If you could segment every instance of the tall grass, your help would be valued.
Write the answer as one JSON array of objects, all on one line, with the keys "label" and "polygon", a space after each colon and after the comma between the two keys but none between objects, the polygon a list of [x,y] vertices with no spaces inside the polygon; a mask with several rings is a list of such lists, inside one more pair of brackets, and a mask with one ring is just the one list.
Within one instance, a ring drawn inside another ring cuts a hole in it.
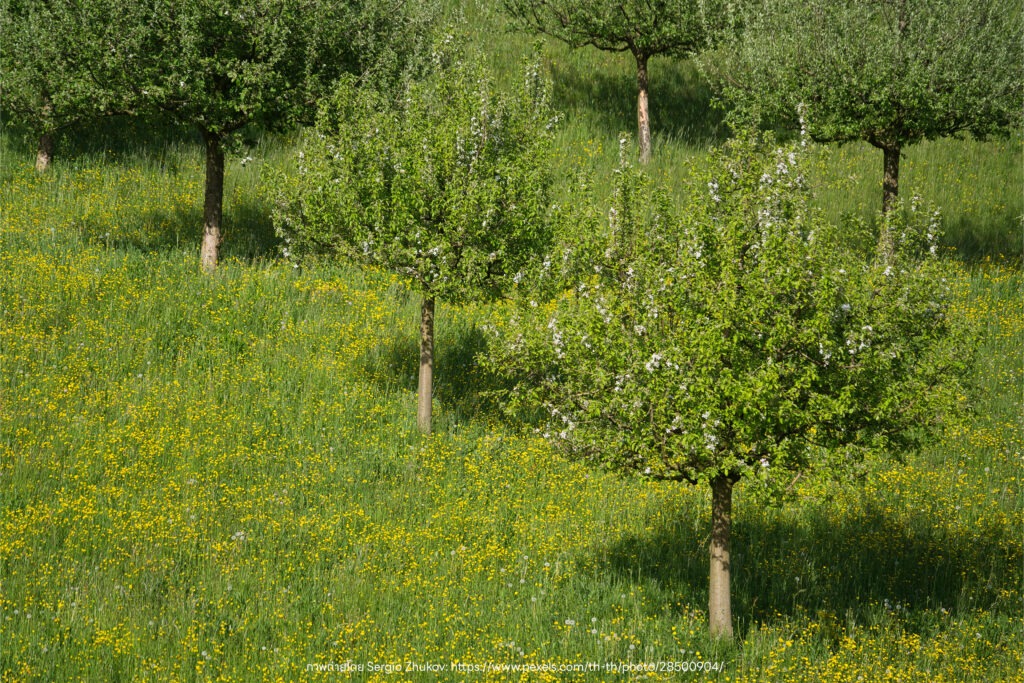
[{"label": "tall grass", "polygon": [[[1021,681],[1024,495],[1021,488],[1024,301],[1019,263],[1020,142],[937,141],[909,149],[903,187],[943,206],[951,241],[966,259],[972,294],[965,312],[982,333],[972,417],[907,462],[871,461],[863,483],[840,483],[814,473],[794,484],[794,498],[781,508],[761,507],[748,489],[738,488],[734,537],[735,645],[716,644],[706,636],[708,497],[704,489],[633,481],[564,461],[537,438],[500,422],[480,395],[488,380],[473,364],[488,306],[439,308],[436,435],[420,438],[414,421],[417,298],[389,274],[321,263],[297,271],[278,260],[261,183],[263,168],[287,163],[294,140],[253,139],[252,161],[230,160],[227,180],[225,261],[213,278],[198,273],[202,171],[200,146],[188,131],[143,122],[71,134],[62,144],[51,175],[33,172],[30,150],[7,130],[0,143],[0,673],[3,681],[228,680],[632,680],[608,671],[562,674],[371,672],[366,664],[439,663],[722,662],[712,674],[654,672],[649,679],[828,681]],[[557,102],[567,112],[560,151],[565,174],[581,162],[607,177],[616,162],[619,131],[633,128],[628,58],[548,46]],[[679,193],[686,171],[722,133],[691,66],[664,61],[655,65],[652,90],[656,143],[652,172]],[[880,202],[874,150],[849,145],[820,155],[816,182],[823,211],[863,215]],[[529,42],[500,30],[500,17],[484,6],[465,10],[476,38],[510,79]],[[354,674],[310,671],[306,665],[349,662],[365,668]]]}]

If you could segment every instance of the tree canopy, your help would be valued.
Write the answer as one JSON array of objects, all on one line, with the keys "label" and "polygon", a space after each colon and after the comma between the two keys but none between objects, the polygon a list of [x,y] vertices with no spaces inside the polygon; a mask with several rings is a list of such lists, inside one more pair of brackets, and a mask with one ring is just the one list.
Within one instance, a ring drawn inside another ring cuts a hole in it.
[{"label": "tree canopy", "polygon": [[10,120],[23,126],[38,142],[36,169],[47,170],[54,155],[57,133],[70,126],[97,116],[129,112],[133,106],[127,92],[119,86],[134,57],[144,51],[147,40],[138,3],[55,0],[12,0],[5,3],[0,18],[0,86],[3,95],[0,105]]}]

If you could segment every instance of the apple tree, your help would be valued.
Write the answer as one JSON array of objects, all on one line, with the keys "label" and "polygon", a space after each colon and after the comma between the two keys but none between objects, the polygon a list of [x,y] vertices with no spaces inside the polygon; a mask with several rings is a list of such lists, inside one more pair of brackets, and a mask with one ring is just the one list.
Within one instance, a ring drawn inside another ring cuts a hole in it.
[{"label": "apple tree", "polygon": [[808,204],[799,146],[775,147],[747,134],[714,153],[708,168],[693,172],[693,198],[680,211],[637,170],[622,162],[606,215],[591,209],[578,210],[552,256],[520,285],[514,317],[495,324],[489,365],[513,384],[504,399],[511,414],[541,415],[545,437],[574,457],[636,476],[709,486],[712,492],[709,608],[711,634],[731,638],[730,559],[731,512],[734,485],[747,480],[749,490],[780,494],[799,473],[815,468],[851,468],[869,451],[900,454],[916,448],[961,406],[962,386],[971,363],[971,339],[955,304],[961,292],[956,268],[935,254],[936,216],[917,209],[908,223],[891,223],[892,249],[864,252],[847,229],[830,225]]},{"label": "apple tree", "polygon": [[69,127],[99,116],[126,113],[132,109],[129,91],[123,87],[123,75],[131,70],[129,65],[136,55],[145,51],[148,39],[141,20],[141,5],[133,0],[100,2],[93,0],[8,0],[0,13],[0,106],[7,122],[19,123],[37,142],[36,171],[43,172],[49,168],[54,156],[57,135]]},{"label": "apple tree", "polygon": [[1024,5],[1018,0],[757,0],[742,4],[736,30],[718,51],[705,57],[705,67],[728,100],[771,120],[795,123],[802,108],[804,128],[818,142],[866,141],[883,153],[882,208],[889,212],[897,199],[901,153],[905,147],[925,139],[969,134],[981,138],[1019,126],[1024,105]]},{"label": "apple tree", "polygon": [[704,48],[710,34],[707,24],[710,3],[697,0],[629,0],[614,2],[607,0],[503,0],[505,9],[516,24],[526,30],[551,36],[573,47],[592,46],[605,51],[630,53],[637,63],[637,105],[639,156],[641,163],[648,163],[651,155],[648,64],[651,58],[657,56],[688,56]]},{"label": "apple tree", "polygon": [[433,16],[433,5],[402,0],[355,0],[348,2],[316,0],[136,0],[150,5],[145,21],[154,46],[138,57],[131,81],[148,106],[198,130],[204,142],[206,171],[201,265],[206,272],[215,269],[222,237],[222,212],[226,150],[237,144],[243,128],[254,126],[264,130],[286,130],[313,120],[318,102],[342,75],[356,75],[366,87],[379,87],[396,80],[424,44]]},{"label": "apple tree", "polygon": [[550,151],[555,117],[549,106],[549,89],[536,64],[530,64],[514,92],[497,92],[486,72],[476,62],[466,60],[449,40],[435,51],[432,73],[423,80],[410,81],[395,102],[369,90],[342,86],[322,111],[315,133],[307,137],[294,182],[282,181],[275,222],[286,243],[286,255],[331,254],[395,272],[422,295],[420,347],[418,426],[424,433],[431,431],[435,300],[457,302],[498,296],[549,242]]}]

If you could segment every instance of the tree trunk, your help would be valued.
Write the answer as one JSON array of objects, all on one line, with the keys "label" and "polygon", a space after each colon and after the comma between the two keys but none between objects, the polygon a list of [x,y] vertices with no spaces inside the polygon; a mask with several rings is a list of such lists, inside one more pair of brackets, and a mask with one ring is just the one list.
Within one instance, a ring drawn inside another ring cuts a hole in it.
[{"label": "tree trunk", "polygon": [[898,144],[891,146],[883,147],[884,161],[883,192],[883,213],[888,213],[888,211],[894,207],[898,196],[898,184],[900,157],[900,146]]},{"label": "tree trunk", "polygon": [[637,103],[639,157],[640,163],[647,164],[651,157],[651,138],[648,99],[648,72],[647,63],[649,58],[645,55],[636,54],[637,68],[638,98]]},{"label": "tree trunk", "polygon": [[[882,147],[884,158],[883,193],[883,217],[887,216],[890,211],[897,205],[898,195],[898,181],[900,157],[900,145],[895,145]],[[883,220],[879,237],[878,252],[886,264],[890,262],[894,253],[894,243],[890,221]]]},{"label": "tree trunk", "polygon": [[50,165],[54,154],[55,146],[54,134],[48,132],[40,135],[38,143],[37,156],[35,166],[36,171],[41,173],[46,171]]},{"label": "tree trunk", "polygon": [[709,629],[712,637],[729,639],[733,638],[730,585],[730,570],[731,502],[734,479],[720,474],[711,480],[712,496],[712,528],[710,550],[709,623]]},{"label": "tree trunk", "polygon": [[37,156],[35,167],[36,171],[40,173],[47,171],[53,159],[55,148],[55,143],[53,127],[54,111],[52,100],[45,88],[42,93],[42,103],[41,114],[42,124],[47,130],[41,134],[38,141]]},{"label": "tree trunk", "polygon": [[432,383],[434,348],[434,298],[424,296],[421,313],[420,360],[418,392],[418,405],[417,418],[419,430],[425,434],[431,433],[432,407]]},{"label": "tree trunk", "polygon": [[206,171],[204,205],[204,229],[201,250],[201,269],[207,273],[215,271],[218,260],[218,252],[222,239],[221,228],[224,185],[224,154],[220,138],[217,134],[204,131],[203,135],[206,149]]}]

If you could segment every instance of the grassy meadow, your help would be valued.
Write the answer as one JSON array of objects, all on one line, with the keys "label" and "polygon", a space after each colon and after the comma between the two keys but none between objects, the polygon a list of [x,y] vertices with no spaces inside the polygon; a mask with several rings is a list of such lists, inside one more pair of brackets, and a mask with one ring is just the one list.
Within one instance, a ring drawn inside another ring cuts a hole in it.
[{"label": "grassy meadow", "polygon": [[[434,436],[421,438],[414,423],[419,298],[393,276],[338,264],[293,268],[279,259],[261,179],[265,168],[289,164],[294,138],[261,139],[227,163],[225,261],[212,277],[198,268],[203,173],[201,145],[190,133],[157,123],[111,121],[65,135],[50,173],[34,173],[32,147],[10,128],[0,135],[0,675],[2,681],[418,681],[423,680],[1024,681],[1024,424],[1024,302],[1021,269],[1024,168],[1020,136],[985,142],[941,140],[909,148],[901,188],[943,208],[949,258],[960,260],[973,292],[966,314],[981,333],[972,415],[906,462],[870,461],[864,481],[841,484],[814,473],[795,482],[792,502],[765,508],[737,486],[733,537],[735,644],[709,640],[706,621],[710,495],[702,488],[627,479],[565,460],[539,439],[501,421],[480,394],[491,382],[472,361],[485,345],[478,327],[494,307],[439,305]],[[605,179],[618,155],[618,132],[635,127],[632,66],[627,56],[545,47],[564,121],[558,161],[567,175],[580,162]],[[682,194],[684,170],[726,134],[693,65],[659,61],[652,66],[653,174]],[[817,200],[829,216],[868,215],[880,204],[881,155],[853,144],[815,152]],[[531,40],[505,32],[499,15],[472,5],[464,11],[473,36],[507,79]],[[515,671],[523,666],[589,664],[597,671]],[[608,670],[606,663],[663,662],[662,671]],[[408,663],[445,665],[440,673],[409,668]]]}]

